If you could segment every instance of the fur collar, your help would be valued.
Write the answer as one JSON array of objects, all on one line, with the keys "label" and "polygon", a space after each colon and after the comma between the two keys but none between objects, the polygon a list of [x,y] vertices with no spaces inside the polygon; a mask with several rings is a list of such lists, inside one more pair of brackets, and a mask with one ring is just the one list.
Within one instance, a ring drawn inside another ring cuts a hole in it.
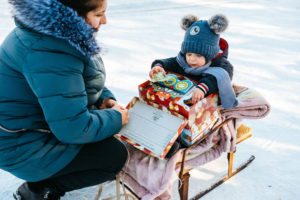
[{"label": "fur collar", "polygon": [[60,2],[56,0],[10,0],[10,2],[14,8],[14,14],[17,21],[18,21],[26,27],[36,32],[55,37],[67,41],[70,45],[74,47],[85,56],[91,56],[96,54],[100,52],[100,48],[96,42],[94,35],[94,31],[85,21],[82,17],[78,16],[77,12],[68,7],[64,5]]}]

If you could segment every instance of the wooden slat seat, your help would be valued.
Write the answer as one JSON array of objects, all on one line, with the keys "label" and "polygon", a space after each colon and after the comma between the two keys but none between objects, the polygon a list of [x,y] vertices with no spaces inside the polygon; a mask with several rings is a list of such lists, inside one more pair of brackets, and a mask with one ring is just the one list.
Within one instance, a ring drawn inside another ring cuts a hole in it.
[{"label": "wooden slat seat", "polygon": [[236,144],[237,144],[247,139],[252,136],[252,129],[249,127],[243,124],[237,129],[237,133]]}]

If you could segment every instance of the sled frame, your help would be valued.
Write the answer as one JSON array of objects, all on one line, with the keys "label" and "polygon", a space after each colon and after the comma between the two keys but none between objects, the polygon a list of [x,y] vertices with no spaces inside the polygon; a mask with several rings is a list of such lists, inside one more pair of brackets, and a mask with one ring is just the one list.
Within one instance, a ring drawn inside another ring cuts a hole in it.
[{"label": "sled frame", "polygon": [[[220,128],[234,119],[231,118],[226,120],[211,130],[203,138],[184,150],[183,155],[181,161],[181,165],[179,175],[180,181],[179,179],[178,188],[179,195],[181,200],[188,200],[188,196],[190,172],[193,169],[185,170],[184,167],[187,153],[188,153],[190,149],[196,146]],[[199,193],[192,197],[191,200],[195,200],[199,199],[232,177],[241,171],[245,168],[255,159],[255,155],[251,155],[247,161],[242,164],[236,169],[232,172],[233,166],[233,161],[234,153],[236,153],[236,149],[232,152],[227,153],[228,168],[227,175],[219,180],[213,184],[207,189],[203,190]],[[251,137],[252,135],[251,133],[240,136],[236,140],[236,144],[238,144],[247,139]],[[133,199],[141,199],[132,189],[125,184],[119,180],[117,181],[124,185],[124,186],[135,198]],[[98,194],[95,200],[98,200],[100,197],[99,191],[101,194],[100,189],[102,192],[102,185],[100,185]],[[237,136],[239,135],[238,133]]]},{"label": "sled frame", "polygon": [[[181,200],[188,200],[188,192],[189,186],[190,170],[185,170],[184,168],[186,155],[190,149],[196,146],[210,135],[229,122],[234,119],[227,119],[209,132],[206,136],[199,141],[198,141],[191,146],[184,150],[181,165],[179,176],[180,180],[178,184],[178,189],[180,197]],[[232,172],[233,166],[233,161],[234,153],[236,153],[236,147],[235,150],[232,152],[227,153],[228,169],[227,175],[216,182],[209,187],[209,188],[202,191],[191,198],[191,200],[195,200],[199,199],[232,177],[241,171],[245,168],[255,159],[255,155],[251,155],[247,161],[242,164],[236,169]],[[236,139],[236,144],[238,144],[247,139],[251,137],[253,135],[250,133],[242,135]],[[238,133],[237,136],[239,135]]]}]

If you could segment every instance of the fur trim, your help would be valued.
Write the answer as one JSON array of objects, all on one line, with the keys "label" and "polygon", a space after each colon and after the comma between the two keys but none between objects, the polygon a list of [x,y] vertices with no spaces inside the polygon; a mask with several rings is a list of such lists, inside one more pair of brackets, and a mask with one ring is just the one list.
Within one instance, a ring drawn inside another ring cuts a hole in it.
[{"label": "fur trim", "polygon": [[182,29],[186,31],[194,22],[198,21],[198,17],[194,15],[190,14],[185,16],[184,16],[181,21],[181,25],[180,23]]},{"label": "fur trim", "polygon": [[100,52],[100,48],[97,43],[94,36],[94,31],[85,21],[82,17],[78,16],[77,12],[70,8],[64,5],[60,2],[56,0],[10,0],[9,2],[13,5],[14,9],[14,13],[16,20],[21,22],[26,27],[40,33],[58,38],[67,41],[70,45],[74,47],[85,56],[91,56],[96,54]]},{"label": "fur trim", "polygon": [[223,32],[227,29],[229,21],[228,20],[225,15],[220,14],[219,14],[212,16],[208,21],[209,27],[210,25],[210,29],[216,34],[219,34]]}]

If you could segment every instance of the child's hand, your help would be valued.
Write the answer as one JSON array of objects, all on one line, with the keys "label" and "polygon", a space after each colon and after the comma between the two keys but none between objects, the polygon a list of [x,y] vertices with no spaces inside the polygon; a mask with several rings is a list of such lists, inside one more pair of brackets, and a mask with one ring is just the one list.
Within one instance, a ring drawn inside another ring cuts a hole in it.
[{"label": "child's hand", "polygon": [[153,79],[153,75],[156,73],[161,72],[163,72],[165,76],[166,74],[165,70],[161,67],[162,66],[157,65],[155,66],[151,69],[151,70],[149,74],[150,78]]},{"label": "child's hand", "polygon": [[204,98],[204,93],[201,89],[197,88],[195,88],[193,93],[192,96],[192,104],[194,104],[198,102],[199,101]]}]

